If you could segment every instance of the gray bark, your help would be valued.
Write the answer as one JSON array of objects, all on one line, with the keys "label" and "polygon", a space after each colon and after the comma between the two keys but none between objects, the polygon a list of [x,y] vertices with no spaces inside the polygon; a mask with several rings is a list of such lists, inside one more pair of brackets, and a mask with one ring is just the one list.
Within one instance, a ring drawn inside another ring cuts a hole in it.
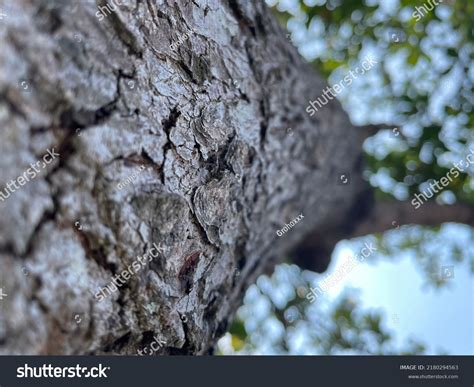
[{"label": "gray bark", "polygon": [[[8,15],[1,23],[0,100],[0,187],[19,176],[53,147],[61,156],[0,204],[0,287],[8,295],[0,301],[0,353],[5,354],[133,354],[157,338],[166,342],[156,354],[209,354],[220,335],[224,333],[249,284],[284,258],[311,234],[323,240],[325,231],[344,225],[366,187],[361,177],[360,141],[338,102],[333,100],[312,118],[304,111],[309,101],[320,95],[327,84],[300,57],[262,1],[193,0],[126,1],[101,20],[95,14],[106,2],[1,0]],[[115,292],[100,302],[94,295],[155,243],[161,246],[160,254]],[[304,218],[280,238],[275,232],[302,213]],[[340,174],[351,175],[347,184],[341,184]],[[121,189],[117,186],[131,176],[136,177]],[[313,265],[327,266],[326,256]],[[194,252],[200,252],[196,259],[186,259]]]}]

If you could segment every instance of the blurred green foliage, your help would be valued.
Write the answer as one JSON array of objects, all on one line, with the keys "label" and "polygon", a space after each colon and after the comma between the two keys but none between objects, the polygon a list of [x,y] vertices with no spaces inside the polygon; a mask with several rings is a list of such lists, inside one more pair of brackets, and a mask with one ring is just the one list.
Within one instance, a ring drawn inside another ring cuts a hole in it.
[{"label": "blurred green foliage", "polygon": [[[410,200],[414,194],[422,191],[432,179],[439,180],[474,147],[474,92],[474,2],[470,0],[445,1],[418,16],[420,8],[431,4],[423,0],[267,0],[281,23],[291,31],[291,40],[304,56],[332,85],[360,63],[368,53],[376,57],[379,64],[359,82],[354,83],[338,97],[356,125],[383,124],[380,132],[367,140],[364,146],[367,168],[366,177],[375,188],[377,200],[394,197],[399,200]],[[319,354],[425,354],[425,346],[413,340],[397,348],[393,335],[387,329],[383,311],[363,310],[355,290],[348,290],[332,305],[323,297],[312,304],[304,297],[312,282],[309,274],[292,265],[279,265],[272,277],[263,276],[248,290],[245,302],[228,334],[233,353]],[[449,260],[456,264],[466,260],[474,273],[473,229],[458,225],[441,225],[435,228],[405,227],[375,236],[378,247],[377,256],[393,259],[409,252],[426,275],[426,285],[439,288],[447,284],[439,275],[439,262]],[[435,198],[442,204],[451,204],[457,201],[474,204],[474,181],[467,169]],[[454,234],[464,234],[457,240],[445,240]],[[321,91],[315,90],[315,98]]]},{"label": "blurred green foliage", "polygon": [[[424,275],[425,281],[425,287],[441,288],[451,283],[443,277],[441,272],[443,267],[440,262],[461,267],[465,261],[471,273],[474,273],[474,229],[468,225],[450,224],[444,224],[436,227],[405,226],[397,230],[392,230],[376,236],[377,253],[373,262],[382,259],[395,259],[407,256],[413,257],[416,265]],[[456,238],[451,237],[456,234]]]},{"label": "blurred green foliage", "polygon": [[[252,285],[247,293],[244,306],[239,310],[239,314],[228,334],[231,349],[221,349],[225,353],[256,353],[263,350],[265,354],[273,354],[278,355],[290,353],[297,354],[328,355],[360,354],[375,355],[389,355],[402,354],[419,355],[425,352],[424,345],[414,340],[410,340],[401,348],[397,347],[394,337],[385,324],[383,312],[375,310],[366,310],[360,305],[356,290],[350,288],[333,303],[329,302],[325,295],[320,296],[312,304],[306,297],[308,289],[312,286],[309,278],[296,265],[279,265],[272,277],[261,276],[256,285]],[[250,333],[246,331],[246,326],[250,326]]]},{"label": "blurred green foliage", "polygon": [[[369,106],[375,113],[389,108],[390,113],[384,123],[379,115],[367,116],[365,123],[388,124],[387,129],[401,128],[401,135],[395,140],[399,143],[381,158],[368,153],[368,177],[383,169],[394,182],[403,184],[403,190],[397,198],[404,200],[420,190],[420,185],[432,179],[438,180],[447,174],[453,163],[464,158],[469,144],[473,143],[474,112],[472,108],[474,100],[473,88],[474,78],[474,2],[467,0],[446,1],[432,8],[427,1],[419,0],[384,1],[366,0],[331,0],[311,1],[296,0],[294,6],[288,9],[282,8],[283,1],[272,7],[288,25],[293,27],[293,41],[321,74],[330,79],[348,71],[357,65],[368,51],[376,56],[380,64],[370,76],[376,78],[358,89],[349,91],[364,96],[364,104]],[[449,189],[459,201],[474,203],[474,181],[466,172],[450,184]],[[395,194],[376,185],[381,198]],[[417,13],[423,5],[426,9]],[[320,48],[311,51],[315,45]]]}]

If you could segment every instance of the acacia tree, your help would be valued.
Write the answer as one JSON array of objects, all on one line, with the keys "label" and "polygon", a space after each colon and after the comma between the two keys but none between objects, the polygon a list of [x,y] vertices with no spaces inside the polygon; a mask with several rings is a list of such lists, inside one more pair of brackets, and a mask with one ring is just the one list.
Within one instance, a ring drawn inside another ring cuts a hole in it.
[{"label": "acacia tree", "polygon": [[[387,229],[395,218],[398,223],[436,224],[450,219],[472,223],[472,217],[461,204],[436,213],[429,202],[415,212],[407,203],[374,203],[371,187],[363,180],[362,141],[375,127],[355,128],[336,99],[311,118],[304,109],[328,85],[299,55],[262,1],[186,0],[99,2],[27,1],[3,2],[8,15],[1,23],[0,99],[1,139],[0,181],[11,190],[0,203],[0,286],[7,295],[0,302],[0,350],[6,354],[133,354],[159,338],[161,354],[203,354],[211,352],[218,338],[225,332],[247,286],[291,252],[302,267],[323,272],[334,244],[342,238]],[[25,183],[17,179],[50,149],[60,155]],[[291,232],[280,237],[275,233],[300,215],[304,215]],[[98,291],[113,283],[116,289],[98,298]],[[142,260],[153,248],[156,256]]]}]

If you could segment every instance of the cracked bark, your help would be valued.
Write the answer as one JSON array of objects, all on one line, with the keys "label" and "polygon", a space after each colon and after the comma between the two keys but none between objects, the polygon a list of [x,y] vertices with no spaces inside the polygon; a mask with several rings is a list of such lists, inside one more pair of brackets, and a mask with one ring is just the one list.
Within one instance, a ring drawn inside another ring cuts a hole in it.
[{"label": "cracked bark", "polygon": [[[312,119],[303,110],[327,86],[298,55],[261,1],[194,0],[126,1],[101,20],[94,14],[108,3],[12,0],[0,2],[10,12],[1,25],[0,98],[1,186],[20,175],[51,147],[61,154],[50,166],[0,204],[0,285],[9,296],[0,301],[0,353],[5,354],[133,354],[158,337],[166,343],[157,354],[207,354],[225,331],[248,285],[311,235],[317,235],[322,244],[326,230],[336,229],[349,218],[361,197],[368,197],[366,184],[361,177],[360,140],[337,101],[332,101]],[[93,294],[155,243],[163,248],[159,256],[101,302]],[[281,238],[275,232],[302,213],[305,218]],[[145,169],[120,190],[117,186],[143,165]],[[327,266],[327,255],[312,263],[314,268]],[[339,175],[350,174],[350,184],[339,186]],[[31,90],[26,94],[18,85],[27,79]],[[200,255],[190,263],[186,259],[196,251]]]}]

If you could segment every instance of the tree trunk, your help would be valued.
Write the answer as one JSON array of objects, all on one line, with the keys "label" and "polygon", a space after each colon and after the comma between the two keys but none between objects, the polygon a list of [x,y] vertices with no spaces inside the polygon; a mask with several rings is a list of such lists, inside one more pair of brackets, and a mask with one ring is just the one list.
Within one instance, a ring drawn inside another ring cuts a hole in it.
[{"label": "tree trunk", "polygon": [[[52,148],[60,156],[0,203],[0,287],[6,295],[0,302],[0,353],[5,354],[134,354],[158,338],[163,343],[156,354],[208,354],[226,329],[250,282],[284,258],[310,235],[318,235],[316,242],[323,245],[326,231],[350,227],[351,219],[360,217],[371,202],[361,175],[360,137],[335,99],[312,118],[305,112],[308,102],[320,95],[327,84],[302,60],[262,1],[201,0],[121,1],[121,6],[110,3],[12,0],[3,3],[7,15],[1,25],[0,96],[1,187],[15,180]],[[155,247],[159,246],[159,254],[135,272],[134,261]],[[115,291],[104,290],[124,269],[134,273],[126,280],[116,280]],[[322,254],[311,266],[323,270],[329,257]],[[299,221],[279,237],[276,233],[302,214]]]}]

